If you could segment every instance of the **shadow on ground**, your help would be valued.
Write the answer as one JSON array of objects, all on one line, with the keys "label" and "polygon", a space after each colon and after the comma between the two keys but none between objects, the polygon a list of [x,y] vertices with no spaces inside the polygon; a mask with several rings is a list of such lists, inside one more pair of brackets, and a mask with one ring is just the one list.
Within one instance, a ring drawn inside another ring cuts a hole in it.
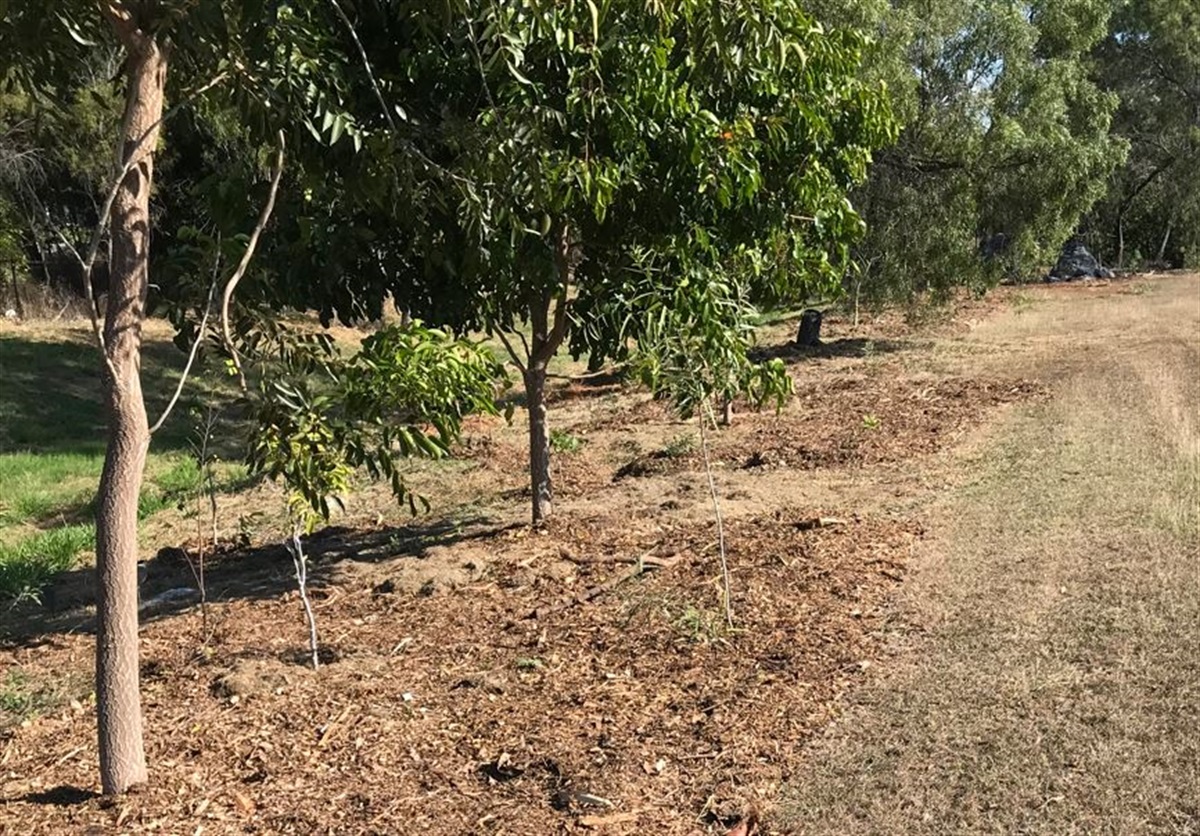
[{"label": "shadow on ground", "polygon": [[751,351],[751,359],[760,362],[773,359],[781,359],[787,361],[797,361],[809,359],[860,358],[897,352],[915,347],[912,343],[896,340],[859,338],[841,338],[827,342],[823,341],[814,346],[801,346],[791,341],[776,345],[759,347]]},{"label": "shadow on ground", "polygon": [[[502,524],[484,516],[465,519],[446,519],[367,531],[332,525],[305,539],[305,551],[309,561],[310,587],[319,590],[337,575],[360,574],[368,565],[399,561],[395,576],[408,572],[417,576],[435,548],[487,538],[520,525]],[[41,644],[47,635],[62,633],[87,633],[95,630],[94,607],[95,595],[94,570],[90,567],[60,573],[43,592],[41,602],[23,602],[0,611],[0,649]],[[283,543],[246,548],[223,542],[217,552],[205,558],[205,584],[210,602],[271,599],[296,588],[293,561]],[[199,598],[192,554],[180,548],[168,547],[143,564],[140,572],[141,622],[145,624],[196,607]]]},{"label": "shadow on ground", "polygon": [[32,792],[13,800],[26,803],[49,806],[66,807],[79,805],[99,797],[99,793],[77,787],[64,785],[38,792]]},{"label": "shadow on ground", "polygon": [[[101,363],[98,351],[91,344],[74,341],[44,341],[7,333],[0,336],[0,377],[5,383],[0,389],[0,453],[23,451],[96,455],[104,449],[105,421],[99,381]],[[156,421],[174,392],[187,356],[169,342],[156,341],[143,344],[142,382],[151,422]],[[219,391],[203,377],[195,375],[187,384],[180,402],[154,441],[154,450],[186,449],[189,429],[188,408],[203,402],[229,401],[233,391]]]}]

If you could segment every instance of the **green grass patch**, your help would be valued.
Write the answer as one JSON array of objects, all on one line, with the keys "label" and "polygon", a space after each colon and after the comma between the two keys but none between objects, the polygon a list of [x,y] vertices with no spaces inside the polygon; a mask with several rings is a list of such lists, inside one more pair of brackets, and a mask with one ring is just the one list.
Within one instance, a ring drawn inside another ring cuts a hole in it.
[{"label": "green grass patch", "polygon": [[[94,550],[95,495],[103,459],[69,454],[0,454],[0,475],[6,490],[0,509],[0,600],[39,599],[42,588],[58,573],[75,567],[79,553]],[[201,489],[201,474],[194,460],[180,453],[152,454],[147,462],[146,477],[138,504],[139,521],[170,507],[183,505]],[[215,488],[219,493],[244,488],[250,482],[245,465],[220,463],[215,467]]]},{"label": "green grass patch", "polygon": [[0,483],[5,487],[0,500],[0,527],[24,523],[42,524],[59,515],[72,515],[90,503],[100,476],[103,460],[99,454],[77,453],[26,453],[0,454]]},{"label": "green grass patch", "polygon": [[44,531],[10,545],[0,545],[0,599],[38,599],[42,589],[55,574],[71,569],[80,553],[94,548],[95,535],[94,526],[89,524],[75,524]]},{"label": "green grass patch", "polygon": [[81,695],[88,681],[77,672],[67,673],[57,682],[41,681],[18,669],[12,669],[0,677],[0,729],[7,729],[18,725],[23,721],[56,709],[71,700],[73,695]]}]

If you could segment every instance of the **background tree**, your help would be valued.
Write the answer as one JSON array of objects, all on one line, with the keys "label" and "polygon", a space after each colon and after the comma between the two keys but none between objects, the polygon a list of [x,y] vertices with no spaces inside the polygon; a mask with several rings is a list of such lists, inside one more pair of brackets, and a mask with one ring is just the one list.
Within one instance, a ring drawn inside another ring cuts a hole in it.
[{"label": "background tree", "polygon": [[[19,267],[22,281],[36,278],[77,295],[83,294],[81,267],[68,248],[85,252],[100,209],[98,201],[108,185],[112,163],[112,127],[120,117],[120,102],[112,87],[112,78],[119,73],[119,49],[111,45],[87,49],[71,41],[73,61],[54,73],[52,83],[31,85],[31,77],[14,66],[4,70],[0,88],[0,207],[0,233],[13,241],[12,260]],[[107,252],[102,248],[94,274],[102,288],[107,268]]]},{"label": "background tree", "polygon": [[1088,228],[1090,241],[1121,267],[1133,262],[1135,253],[1144,261],[1180,266],[1200,264],[1200,31],[1200,12],[1193,3],[1170,0],[1147,0],[1143,2],[1115,2],[1108,35],[1095,49],[1095,67],[1100,86],[1121,97],[1112,130],[1130,144],[1128,162],[1113,175],[1107,196],[1092,215]]},{"label": "background tree", "polygon": [[822,20],[852,20],[878,34],[863,66],[868,77],[886,79],[903,128],[895,145],[880,152],[867,183],[852,195],[867,224],[867,235],[855,252],[856,271],[846,283],[878,301],[907,301],[926,291],[941,293],[963,284],[981,288],[1004,276],[1029,276],[1051,261],[1087,211],[1104,193],[1108,176],[1123,159],[1124,143],[1108,132],[1117,97],[1100,90],[1091,78],[1090,50],[1107,34],[1109,0],[1014,4],[997,0],[906,0],[894,3],[845,4],[836,0],[811,0]]}]

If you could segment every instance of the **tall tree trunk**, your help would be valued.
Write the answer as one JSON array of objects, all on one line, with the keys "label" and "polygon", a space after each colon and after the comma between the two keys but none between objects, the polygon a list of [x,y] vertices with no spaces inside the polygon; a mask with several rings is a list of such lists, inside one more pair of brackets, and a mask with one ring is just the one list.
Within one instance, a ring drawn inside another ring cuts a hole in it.
[{"label": "tall tree trunk", "polygon": [[546,368],[545,364],[533,363],[524,374],[529,424],[530,454],[530,470],[532,501],[532,523],[538,526],[549,517],[552,511],[553,492],[551,469],[551,451],[545,394]]},{"label": "tall tree trunk", "polygon": [[14,305],[18,318],[23,320],[25,317],[25,307],[21,296],[16,264],[10,265],[11,273],[11,282]]},{"label": "tall tree trunk", "polygon": [[119,794],[147,780],[139,684],[137,561],[137,510],[150,436],[140,380],[141,333],[147,288],[150,239],[149,201],[153,174],[153,156],[163,104],[168,58],[153,36],[138,29],[131,10],[126,4],[110,3],[103,7],[127,51],[127,80],[122,159],[136,161],[124,176],[113,205],[110,221],[112,256],[103,345],[105,360],[101,381],[108,420],[108,441],[97,501],[96,535],[98,620],[96,674],[101,781],[104,794]]}]

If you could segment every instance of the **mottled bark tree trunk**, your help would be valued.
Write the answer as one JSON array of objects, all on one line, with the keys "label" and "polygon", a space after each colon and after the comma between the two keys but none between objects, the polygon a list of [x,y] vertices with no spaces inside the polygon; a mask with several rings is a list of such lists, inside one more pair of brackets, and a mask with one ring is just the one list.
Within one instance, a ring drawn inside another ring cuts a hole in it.
[{"label": "mottled bark tree trunk", "polygon": [[558,294],[549,291],[533,294],[530,300],[531,337],[527,363],[522,369],[526,392],[526,404],[529,417],[532,523],[541,524],[552,512],[553,494],[550,435],[548,426],[545,384],[549,363],[565,339],[568,328],[569,289],[573,281],[575,258],[579,257],[572,244],[570,227],[566,223],[559,225],[555,244],[554,259],[560,285]]},{"label": "mottled bark tree trunk", "polygon": [[1161,265],[1164,261],[1172,231],[1173,225],[1173,221],[1168,221],[1158,252],[1156,262]]},{"label": "mottled bark tree trunk", "polygon": [[103,7],[126,50],[127,85],[121,159],[133,162],[123,177],[109,217],[112,246],[111,276],[103,333],[104,362],[102,384],[108,422],[108,441],[97,501],[97,603],[98,619],[96,675],[101,781],[104,794],[119,794],[147,780],[139,686],[137,509],[150,437],[140,378],[141,333],[147,288],[150,239],[149,201],[153,174],[153,157],[163,106],[168,57],[152,35],[140,30],[131,8],[114,2]]},{"label": "mottled bark tree trunk", "polygon": [[541,524],[552,513],[553,492],[550,439],[547,417],[548,412],[545,397],[546,369],[544,365],[532,364],[524,375],[529,418],[530,470],[532,499],[532,521],[534,525]]}]

